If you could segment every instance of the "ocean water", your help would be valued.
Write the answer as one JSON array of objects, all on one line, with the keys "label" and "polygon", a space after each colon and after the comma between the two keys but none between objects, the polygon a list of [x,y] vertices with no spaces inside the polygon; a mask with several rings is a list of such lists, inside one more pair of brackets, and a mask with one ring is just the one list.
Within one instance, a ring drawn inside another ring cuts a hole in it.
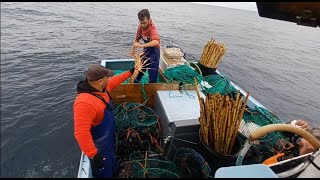
[{"label": "ocean water", "polygon": [[111,2],[1,2],[1,177],[76,177],[81,152],[73,136],[73,116],[72,107],[76,92],[76,85],[84,76],[84,72],[89,64],[99,63],[103,59],[127,58],[135,35],[138,23],[137,14],[140,9],[148,8],[159,32],[162,46],[173,45],[181,47],[186,53],[186,60],[199,61],[204,46],[211,37],[225,45],[227,51],[218,69],[236,84],[245,90],[249,90],[252,96],[281,119],[287,121],[300,118],[305,119],[313,126],[320,126],[320,33],[319,28],[300,26],[293,23],[263,18],[256,12],[189,3],[145,2],[125,2],[121,3]]}]

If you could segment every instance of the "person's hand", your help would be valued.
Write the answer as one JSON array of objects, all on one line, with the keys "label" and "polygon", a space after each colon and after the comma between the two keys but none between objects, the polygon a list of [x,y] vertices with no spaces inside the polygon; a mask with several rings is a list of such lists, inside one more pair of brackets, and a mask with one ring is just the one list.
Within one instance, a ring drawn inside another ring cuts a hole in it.
[{"label": "person's hand", "polygon": [[143,48],[143,45],[137,42],[135,42],[134,45],[135,48]]},{"label": "person's hand", "polygon": [[316,151],[315,150],[315,148],[305,139],[303,138],[302,137],[300,142],[298,142],[299,150],[299,155],[303,155],[308,153]]},{"label": "person's hand", "polygon": [[306,130],[306,131],[310,129],[310,127],[308,123],[304,120],[300,119],[296,120],[296,121],[295,125],[299,127],[304,130]]},{"label": "person's hand", "polygon": [[102,162],[106,159],[105,158],[97,153],[94,157],[90,159],[91,168],[96,171],[99,170],[103,169],[104,167],[104,162]]},{"label": "person's hand", "polygon": [[129,56],[132,58],[134,58],[134,49],[132,48],[133,49],[129,52]]}]

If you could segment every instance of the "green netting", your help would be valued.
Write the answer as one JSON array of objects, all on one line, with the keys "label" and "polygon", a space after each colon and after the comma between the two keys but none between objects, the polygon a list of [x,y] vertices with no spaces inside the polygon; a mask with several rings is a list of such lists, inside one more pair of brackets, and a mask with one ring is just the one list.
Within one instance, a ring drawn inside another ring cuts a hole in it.
[{"label": "green netting", "polygon": [[281,120],[274,114],[268,110],[262,107],[256,107],[256,110],[260,112],[263,116],[267,118],[269,120],[266,122],[260,122],[262,126],[263,125],[272,124],[281,123],[285,123],[285,122]]},{"label": "green netting", "polygon": [[[150,167],[145,169],[143,168],[138,169],[136,170],[134,169],[135,172],[132,173],[131,178],[179,178],[178,174],[173,172],[170,170],[163,169],[159,168],[156,168],[158,166],[155,166],[155,168],[153,168]],[[160,164],[164,162],[162,162],[157,162],[157,164]],[[150,161],[147,162],[150,164]]]},{"label": "green netting", "polygon": [[165,70],[164,75],[167,79],[169,83],[176,81],[179,82],[183,83],[185,85],[190,85],[194,84],[194,77],[196,78],[199,83],[203,78],[203,77],[196,72],[191,66],[185,65],[180,65],[178,66],[172,67]]},{"label": "green netting", "polygon": [[[260,126],[264,126],[270,124],[280,124],[284,123],[283,121],[279,119],[276,115],[273,114],[268,110],[262,107],[256,107],[256,109],[254,110],[250,110],[250,112],[245,112],[243,116],[243,120],[246,122],[252,122]],[[278,140],[283,139],[286,137],[280,132],[271,132],[260,138],[259,140],[262,141],[268,142],[269,144],[274,145]]]},{"label": "green netting", "polygon": [[115,118],[116,124],[115,122],[116,129],[117,131],[124,130],[129,128],[133,128],[151,126],[157,124],[159,118],[156,112],[152,109],[148,107],[138,103],[125,102],[116,106],[115,111],[114,109],[115,114]]},{"label": "green netting", "polygon": [[166,158],[162,156],[161,155],[156,153],[157,152],[152,151],[148,150],[150,151],[136,151],[130,154],[129,160],[131,161],[136,160],[141,160],[145,159],[146,152],[148,157],[152,157],[154,159],[162,160],[166,160]]},{"label": "green netting", "polygon": [[188,65],[180,65],[178,66],[172,67],[168,69],[164,72],[164,75],[167,79],[169,83],[172,82],[179,82],[183,84],[184,85],[194,85],[194,78],[196,78],[197,82],[201,87],[202,92],[205,94],[212,93],[210,94],[219,93],[225,95],[231,95],[231,96],[237,92],[237,90],[232,85],[229,79],[224,75],[223,74],[211,75],[204,77],[198,73],[195,69]]},{"label": "green netting", "polygon": [[157,152],[161,152],[163,150],[160,146],[160,127],[159,118],[156,112],[150,108],[141,104],[135,103],[125,102],[116,106],[115,111],[114,109],[115,115],[116,139],[116,155],[120,157],[123,161],[124,160],[128,159],[130,154],[136,151],[145,151],[152,150]]},{"label": "green netting", "polygon": [[138,151],[131,154],[129,164],[130,162],[130,168],[126,171],[128,171],[128,177],[133,178],[179,178],[179,174],[178,169],[175,164],[169,161],[164,157],[163,156],[152,151],[147,151],[147,153],[146,153],[142,151]]},{"label": "green netting", "polygon": [[173,160],[173,161],[178,168],[179,170],[179,174],[181,178],[212,178],[212,174],[211,169],[208,164],[203,157],[194,150],[190,148],[185,148],[182,147],[178,148]]},{"label": "green netting", "polygon": [[[163,153],[160,142],[160,127],[158,115],[150,108],[141,104],[125,102],[116,106],[115,111],[115,123],[117,136],[116,147],[116,155],[123,164],[129,164],[125,168],[127,172],[123,175],[132,178],[169,178],[190,177],[211,177],[211,171],[209,167],[202,157],[194,151],[188,149],[180,150],[175,159],[175,162],[171,162],[161,155]],[[147,152],[147,159],[145,156],[145,152]],[[175,165],[178,164],[179,168]]]},{"label": "green netting", "polygon": [[[283,150],[283,146],[282,146],[281,142],[287,142],[288,139],[281,132],[278,131],[269,133],[262,137],[258,139],[260,144],[256,144],[251,147],[247,153],[247,154],[244,160],[243,164],[246,164],[261,163],[266,159],[277,154],[279,152]],[[255,109],[254,110],[250,110],[250,112],[245,112],[243,116],[243,120],[246,122],[252,122],[260,126],[264,126],[270,124],[283,124],[284,122],[278,118],[275,114],[272,113],[268,110],[262,107],[255,107]],[[239,132],[239,140],[240,138],[242,144],[244,144],[247,138],[243,136]]]},{"label": "green netting", "polygon": [[228,95],[232,93],[236,94],[237,92],[236,88],[231,84],[229,79],[226,76],[218,74],[219,75],[211,75],[204,77],[204,80],[213,87],[209,88],[208,88],[204,86],[203,87],[205,94],[209,93],[212,94],[219,93],[223,95]]},{"label": "green netting", "polygon": [[[283,121],[279,119],[276,115],[273,114],[268,110],[262,107],[256,107],[256,109],[252,110],[249,111],[251,112],[245,112],[242,118],[246,122],[252,122],[260,126],[264,126],[270,124],[280,124],[284,123]],[[286,138],[284,137],[281,132],[271,132],[273,133],[269,133],[259,139],[261,141],[267,141],[271,144],[273,145],[280,139]]]}]

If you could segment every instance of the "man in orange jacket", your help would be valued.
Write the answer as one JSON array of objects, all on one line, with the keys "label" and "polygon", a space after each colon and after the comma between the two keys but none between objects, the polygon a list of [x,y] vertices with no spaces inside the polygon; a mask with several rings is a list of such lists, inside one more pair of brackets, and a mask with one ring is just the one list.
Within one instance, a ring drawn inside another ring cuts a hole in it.
[{"label": "man in orange jacket", "polygon": [[74,111],[74,135],[82,151],[89,158],[94,177],[111,177],[117,171],[118,165],[114,154],[115,136],[115,131],[114,127],[115,125],[114,114],[111,99],[109,92],[127,79],[132,75],[134,68],[116,76],[115,77],[113,71],[100,65],[91,65],[88,69],[85,80],[80,81],[77,86],[78,95],[75,100],[73,107]]}]

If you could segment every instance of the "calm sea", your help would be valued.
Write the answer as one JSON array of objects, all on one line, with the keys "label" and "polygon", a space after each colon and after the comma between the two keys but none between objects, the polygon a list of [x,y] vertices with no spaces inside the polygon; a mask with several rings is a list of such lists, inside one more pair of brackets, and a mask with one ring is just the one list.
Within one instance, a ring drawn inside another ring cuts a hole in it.
[{"label": "calm sea", "polygon": [[103,59],[127,58],[133,41],[138,23],[137,14],[140,9],[148,8],[160,34],[162,46],[173,45],[181,47],[187,54],[187,60],[199,61],[204,46],[212,36],[227,47],[227,52],[218,68],[220,72],[228,76],[230,80],[245,90],[250,90],[252,96],[267,108],[285,121],[301,118],[308,120],[312,125],[320,126],[320,32],[318,28],[299,26],[293,23],[263,18],[256,12],[188,3],[147,3],[59,2],[45,2],[7,3],[1,2],[1,177],[76,177],[81,153],[73,135],[73,116],[72,107],[76,92],[76,83],[84,77],[84,72],[89,64],[98,63]]}]

